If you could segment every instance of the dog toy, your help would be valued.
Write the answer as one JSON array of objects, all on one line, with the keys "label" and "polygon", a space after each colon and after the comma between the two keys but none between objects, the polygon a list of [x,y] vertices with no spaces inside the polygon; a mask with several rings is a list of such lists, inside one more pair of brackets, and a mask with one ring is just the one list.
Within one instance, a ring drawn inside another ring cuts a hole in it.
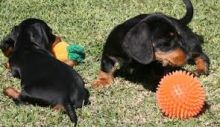
[{"label": "dog toy", "polygon": [[83,48],[77,45],[73,44],[69,44],[66,42],[63,41],[59,42],[54,45],[53,46],[52,51],[55,57],[59,60],[63,62],[67,61],[68,60],[72,60],[78,63],[81,63],[85,58],[85,53]]},{"label": "dog toy", "polygon": [[192,117],[196,116],[202,109],[204,105],[205,99],[205,92],[200,83],[198,79],[191,74],[184,71],[175,71],[177,72],[170,73],[164,77],[162,79],[159,84],[159,86],[156,92],[156,98],[157,104],[164,114],[169,117],[172,118],[186,119]]}]

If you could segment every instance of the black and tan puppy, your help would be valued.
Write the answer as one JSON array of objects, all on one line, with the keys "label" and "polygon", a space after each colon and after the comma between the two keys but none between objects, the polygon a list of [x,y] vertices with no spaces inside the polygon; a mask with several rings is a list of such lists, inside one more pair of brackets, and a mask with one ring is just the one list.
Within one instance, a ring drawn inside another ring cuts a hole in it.
[{"label": "black and tan puppy", "polygon": [[209,63],[209,59],[206,54],[203,53],[200,43],[201,43],[197,35],[191,31],[187,25],[191,20],[193,16],[193,8],[192,3],[188,0],[183,0],[186,6],[187,11],[185,16],[179,20],[165,15],[161,13],[146,14],[142,14],[132,18],[119,25],[114,28],[108,37],[104,47],[101,62],[101,70],[97,79],[94,83],[95,86],[103,86],[112,82],[113,78],[114,67],[116,62],[121,62],[121,69],[126,69],[134,61],[146,65],[155,61],[159,61],[164,66],[172,66],[179,67],[191,62],[196,65],[198,74],[208,74]]},{"label": "black and tan puppy", "polygon": [[80,75],[70,67],[54,58],[49,51],[51,46],[51,42],[54,42],[55,38],[50,27],[46,23],[41,20],[35,19],[27,19],[19,24],[18,26],[14,27],[10,34],[3,42],[8,44],[1,44],[1,48],[4,53],[8,48],[7,48],[14,40],[14,47],[10,54],[6,54],[9,58],[9,63],[11,71],[13,76],[21,79],[21,92],[19,92],[13,88],[5,88],[4,93],[18,103],[22,103],[25,102],[34,104],[47,105],[53,106],[56,108],[63,107],[69,116],[72,122],[77,123],[77,117],[75,109],[83,106],[89,103],[89,92],[85,87],[84,82]]},{"label": "black and tan puppy", "polygon": [[[50,53],[55,57],[53,53],[53,49],[52,49],[54,45],[62,41],[61,38],[51,33],[52,29],[48,27],[47,29],[47,25],[43,20],[31,18],[30,19],[26,19],[25,22],[33,23],[37,23],[37,22],[41,24],[42,26],[46,26],[45,29],[44,33],[40,33],[43,35],[43,34],[48,35],[50,36],[48,36],[49,38],[49,42],[46,43],[48,44],[44,44],[44,42],[39,41],[34,43],[36,44],[34,45],[38,45],[38,47],[39,47]],[[14,33],[12,32],[10,34],[5,37],[2,41],[0,46],[1,46],[2,51],[5,56],[8,57],[11,55],[14,49],[14,42],[15,44],[14,38],[17,36],[12,34]],[[77,62],[73,60],[64,60],[66,61],[61,61],[63,62],[71,67],[75,67],[73,66],[77,65]],[[17,29],[18,26],[16,26],[11,30],[13,31]]]}]

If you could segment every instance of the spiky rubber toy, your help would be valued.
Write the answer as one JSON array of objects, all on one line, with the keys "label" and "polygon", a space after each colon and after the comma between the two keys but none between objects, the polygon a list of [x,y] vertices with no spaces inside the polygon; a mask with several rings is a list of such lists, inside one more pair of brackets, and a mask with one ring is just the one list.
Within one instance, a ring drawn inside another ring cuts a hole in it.
[{"label": "spiky rubber toy", "polygon": [[156,98],[157,104],[164,114],[169,117],[172,118],[186,119],[198,115],[202,109],[204,105],[205,99],[205,92],[200,83],[198,79],[191,74],[184,71],[175,71],[177,72],[170,73],[164,77],[162,79],[159,84],[159,86],[156,93]]}]

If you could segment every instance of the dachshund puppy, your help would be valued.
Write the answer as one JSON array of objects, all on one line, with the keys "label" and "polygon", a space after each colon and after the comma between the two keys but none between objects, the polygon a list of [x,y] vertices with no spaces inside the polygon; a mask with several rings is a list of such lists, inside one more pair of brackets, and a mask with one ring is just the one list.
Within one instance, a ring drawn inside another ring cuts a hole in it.
[{"label": "dachshund puppy", "polygon": [[[45,50],[49,51],[51,54],[52,55],[55,57],[52,50],[52,47],[56,44],[62,41],[61,38],[51,33],[52,29],[42,20],[38,19],[31,18],[27,19],[23,22],[35,23],[38,23],[42,25],[43,26],[45,26],[45,29],[44,34],[49,35],[48,37],[50,38],[49,42],[46,44],[44,44],[44,42],[39,41],[35,43],[37,45]],[[10,34],[5,37],[2,41],[0,45],[0,47],[2,50],[3,54],[7,57],[9,57],[13,51],[15,42],[15,37],[18,35],[14,35],[12,34],[16,32],[12,32],[17,29],[18,26],[15,26],[12,30]],[[77,62],[72,60],[65,60],[67,61],[62,61],[71,67],[72,67],[78,64],[77,63]]]},{"label": "dachshund puppy", "polygon": [[[85,87],[84,82],[80,75],[69,66],[54,58],[49,51],[51,42],[54,42],[55,38],[49,26],[45,23],[39,20],[33,19],[27,19],[14,28],[11,33],[7,43],[10,44],[11,38],[14,42],[13,52],[9,54],[9,63],[12,75],[17,78],[21,79],[21,92],[19,92],[13,88],[6,88],[4,91],[5,95],[9,96],[11,98],[17,103],[27,103],[43,105],[48,106],[52,106],[56,108],[63,107],[69,116],[71,121],[76,125],[77,121],[77,117],[75,109],[83,106],[89,103],[89,92]],[[5,46],[0,46],[4,53],[5,49],[7,49],[7,44],[2,44]]]},{"label": "dachshund puppy", "polygon": [[201,43],[197,35],[191,31],[187,25],[191,20],[193,16],[193,8],[192,4],[190,0],[183,0],[186,6],[187,11],[184,17],[179,20],[165,15],[161,13],[146,14],[142,14],[132,18],[119,25],[114,28],[108,37],[106,42],[104,46],[101,61],[101,69],[98,76],[97,81],[96,79],[93,86],[104,86],[112,82],[113,80],[114,67],[116,62],[120,62],[120,69],[126,69],[133,61],[146,65],[155,61],[159,62],[164,66],[181,67],[187,63],[196,65],[198,74],[208,74],[209,66],[209,59],[206,54],[204,54],[201,47]]}]

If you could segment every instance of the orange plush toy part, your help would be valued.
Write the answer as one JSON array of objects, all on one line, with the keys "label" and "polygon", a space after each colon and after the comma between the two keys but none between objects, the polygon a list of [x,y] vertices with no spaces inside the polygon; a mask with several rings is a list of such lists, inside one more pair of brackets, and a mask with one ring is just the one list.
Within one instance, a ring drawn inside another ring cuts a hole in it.
[{"label": "orange plush toy part", "polygon": [[84,48],[81,47],[77,45],[73,44],[69,44],[66,42],[62,41],[60,37],[56,37],[55,41],[52,46],[51,52],[52,52],[55,58],[63,62],[72,67],[75,65],[79,64],[77,63],[82,63],[85,58],[85,55]]},{"label": "orange plush toy part", "polygon": [[187,119],[188,118],[198,115],[198,114],[202,109],[204,105],[205,99],[205,92],[200,83],[198,79],[191,74],[184,71],[178,71],[171,73],[162,78],[156,93],[156,100],[159,107],[165,115],[171,118]]},{"label": "orange plush toy part", "polygon": [[67,48],[69,45],[69,44],[63,41],[61,41],[55,44],[54,45],[52,49],[52,50],[54,57],[55,57],[59,60],[64,62],[64,61],[68,60],[68,55]]}]

